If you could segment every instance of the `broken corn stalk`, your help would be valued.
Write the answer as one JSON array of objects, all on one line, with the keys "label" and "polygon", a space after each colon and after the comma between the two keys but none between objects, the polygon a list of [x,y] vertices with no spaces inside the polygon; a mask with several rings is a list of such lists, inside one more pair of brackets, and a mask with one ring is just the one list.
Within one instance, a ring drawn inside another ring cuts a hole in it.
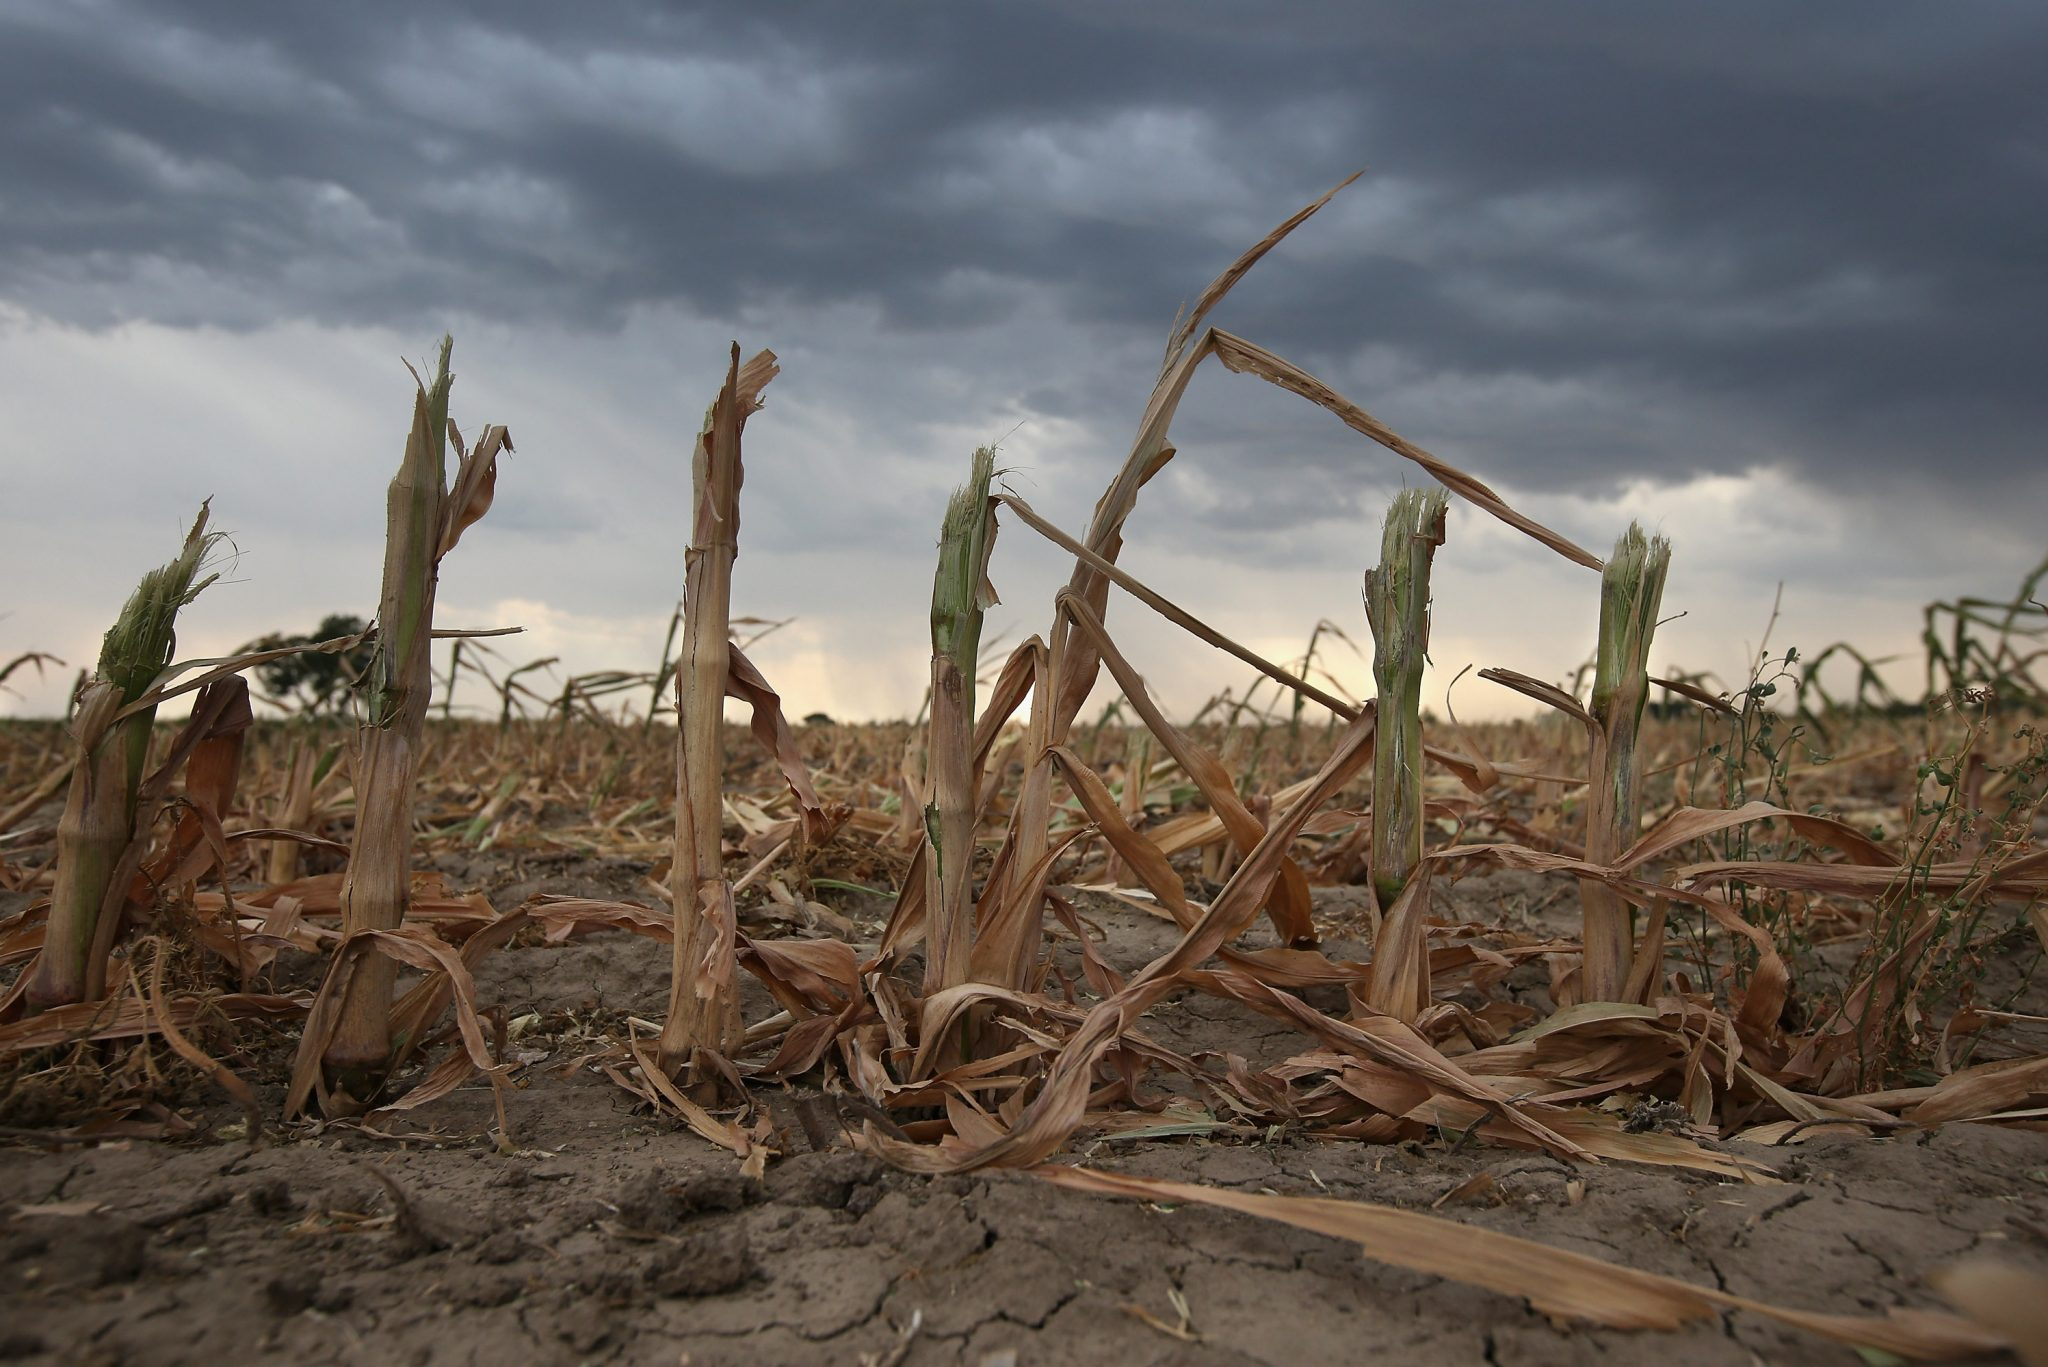
[{"label": "broken corn stalk", "polygon": [[1373,669],[1377,692],[1378,728],[1374,758],[1371,822],[1371,879],[1379,903],[1390,910],[1377,939],[1369,998],[1374,1007],[1411,1021],[1426,1002],[1426,944],[1422,932],[1426,898],[1401,896],[1423,861],[1423,749],[1419,695],[1429,642],[1430,571],[1435,548],[1443,543],[1448,498],[1441,489],[1405,489],[1395,497],[1384,525],[1381,563],[1365,575],[1364,604],[1375,644]]},{"label": "broken corn stalk", "polygon": [[172,657],[177,612],[218,576],[197,577],[208,552],[221,536],[205,532],[210,507],[203,505],[177,558],[145,575],[103,641],[95,676],[81,693],[71,727],[77,746],[66,806],[58,828],[58,858],[44,947],[27,991],[28,1004],[36,1011],[90,999],[103,976],[91,959],[103,916],[119,913],[120,891],[112,887],[115,867],[134,835],[137,796],[147,761],[155,706],[116,719],[118,714],[145,694]]},{"label": "broken corn stalk", "polygon": [[[452,337],[443,337],[431,386],[417,377],[413,420],[400,467],[387,493],[387,538],[375,642],[362,682],[361,716],[353,759],[358,812],[340,898],[345,939],[399,928],[408,908],[416,775],[425,717],[432,698],[433,676],[430,652],[439,564],[466,528],[488,509],[494,492],[496,456],[512,446],[504,427],[489,426],[468,451],[448,418]],[[397,963],[379,953],[366,954],[338,987],[344,994],[336,1026],[320,1054],[325,1073],[345,1108],[365,1102],[380,1085],[394,1045],[390,1020]],[[452,436],[460,462],[451,488],[445,455]],[[338,988],[332,978],[322,993]]]},{"label": "broken corn stalk", "polygon": [[929,922],[925,984],[927,996],[968,981],[972,946],[971,878],[973,869],[976,786],[973,769],[975,693],[974,675],[985,609],[996,601],[986,574],[996,526],[988,491],[994,474],[994,451],[986,446],[974,451],[969,481],[952,495],[943,523],[931,607],[931,702],[929,733],[932,797],[925,814],[927,899]]},{"label": "broken corn stalk", "polygon": [[1373,884],[1382,904],[1392,904],[1421,860],[1423,846],[1420,693],[1429,640],[1430,569],[1436,547],[1442,544],[1448,499],[1441,489],[1407,489],[1396,496],[1384,525],[1381,564],[1365,575],[1364,604],[1375,644],[1373,670],[1377,691],[1378,733],[1374,763],[1371,860]]},{"label": "broken corn stalk", "polygon": [[741,367],[739,345],[733,344],[727,378],[707,415],[692,456],[694,526],[686,557],[684,644],[677,663],[678,791],[670,890],[676,923],[668,1013],[658,1043],[658,1067],[672,1079],[689,1067],[694,1087],[709,1088],[715,1071],[695,1066],[700,1049],[730,1056],[743,1037],[733,976],[736,932],[730,887],[723,878],[721,848],[723,763],[722,718],[731,667],[730,597],[739,526],[739,495],[743,477],[741,436],[746,418],[761,405],[760,393],[779,371],[773,353],[763,350]]},{"label": "broken corn stalk", "polygon": [[[1594,720],[1590,761],[1591,790],[1587,811],[1586,858],[1594,864],[1610,864],[1639,834],[1641,802],[1637,739],[1648,694],[1648,659],[1670,558],[1670,545],[1663,536],[1648,536],[1633,522],[1603,569],[1599,634],[1590,712]],[[1634,957],[1633,920],[1630,904],[1607,883],[1582,881],[1584,960],[1583,999],[1590,1002],[1621,1001],[1631,978]]]}]

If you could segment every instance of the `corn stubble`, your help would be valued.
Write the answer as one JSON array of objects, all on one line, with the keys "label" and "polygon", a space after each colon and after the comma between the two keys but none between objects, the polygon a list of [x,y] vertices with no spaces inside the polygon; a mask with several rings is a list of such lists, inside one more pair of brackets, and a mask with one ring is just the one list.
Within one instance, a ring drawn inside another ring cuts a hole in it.
[{"label": "corn stubble", "polygon": [[942,525],[931,605],[931,679],[929,747],[932,798],[925,810],[926,899],[928,922],[925,988],[928,997],[969,981],[973,909],[970,884],[974,868],[977,785],[973,762],[974,682],[985,610],[997,601],[987,575],[996,529],[989,493],[994,474],[994,451],[984,446],[974,452],[968,482],[953,494]]},{"label": "corn stubble", "polygon": [[1419,701],[1429,642],[1430,570],[1436,549],[1443,541],[1449,500],[1442,490],[1408,490],[1397,495],[1384,523],[1381,564],[1366,573],[1363,598],[1374,641],[1373,667],[1378,721],[1372,788],[1370,882],[1379,902],[1389,910],[1376,941],[1374,967],[1367,998],[1373,1008],[1412,1022],[1428,1004],[1427,959],[1422,916],[1427,904],[1424,870],[1423,744]]},{"label": "corn stubble", "polygon": [[[351,761],[358,810],[339,898],[344,939],[320,995],[335,1006],[331,1031],[318,1041],[322,1095],[329,1110],[360,1110],[380,1088],[394,1049],[412,1041],[392,1038],[392,1009],[398,960],[367,948],[374,932],[396,932],[405,919],[410,894],[415,784],[426,714],[432,699],[431,643],[439,566],[467,528],[486,513],[494,495],[497,456],[513,446],[503,426],[487,427],[473,448],[465,449],[449,417],[452,338],[443,338],[430,384],[417,376],[413,420],[400,466],[388,489],[385,558],[374,647],[360,689],[360,720]],[[303,1102],[314,1034],[308,1031],[292,1108]],[[458,459],[453,484],[449,482],[447,452],[452,440]]]},{"label": "corn stubble", "polygon": [[712,1082],[704,1051],[729,1058],[743,1037],[733,971],[736,929],[730,884],[723,878],[720,851],[723,783],[722,714],[733,657],[729,644],[732,573],[738,550],[740,488],[743,480],[741,438],[747,418],[762,405],[762,392],[779,371],[773,353],[763,351],[742,367],[738,345],[733,346],[727,378],[707,415],[692,457],[692,535],[687,549],[683,647],[676,668],[678,718],[676,812],[670,894],[676,922],[668,1015],[659,1040],[659,1067],[671,1079],[688,1067],[701,1087]]},{"label": "corn stubble", "polygon": [[118,871],[135,837],[138,800],[149,755],[155,708],[143,699],[172,658],[177,614],[217,577],[199,575],[207,554],[221,537],[206,532],[210,509],[202,506],[177,558],[145,575],[103,640],[97,670],[80,694],[71,726],[75,749],[68,796],[58,831],[57,865],[43,951],[27,984],[27,1001],[39,1010],[97,999],[105,991],[105,951],[94,954],[95,946],[110,942],[128,894]]},{"label": "corn stubble", "polygon": [[[391,1108],[421,1106],[475,1077],[504,1078],[470,968],[516,936],[627,930],[671,944],[668,1012],[653,1040],[632,1021],[593,1059],[621,1087],[760,1172],[782,1141],[748,1084],[813,1080],[864,1108],[850,1139],[911,1172],[1025,1168],[1068,1188],[1153,1201],[1203,1201],[1356,1241],[1377,1259],[1524,1297],[1552,1314],[1619,1326],[1660,1328],[1735,1307],[1904,1357],[1983,1351],[2005,1340],[1949,1316],[1840,1317],[1790,1311],[1407,1211],[1210,1189],[1044,1164],[1085,1129],[1132,1133],[1155,1073],[1180,1089],[1168,1133],[1251,1138],[1277,1130],[1384,1144],[1451,1134],[1555,1157],[1678,1165],[1725,1180],[1770,1181],[1767,1167],[1678,1134],[1636,1133],[1590,1103],[1670,1097],[1701,1133],[1790,1139],[1801,1126],[1848,1122],[1870,1128],[2014,1114],[2048,1091],[2048,1060],[1958,1063],[1930,1085],[1858,1092],[1873,1014],[1902,1013],[1954,906],[2048,898],[2048,856],[2032,837],[2048,755],[2003,769],[2012,813],[1999,836],[1886,840],[1857,823],[1671,778],[1691,741],[1649,719],[1649,662],[1670,547],[1632,526],[1605,563],[1281,357],[1204,321],[1256,262],[1328,202],[1328,195],[1283,223],[1215,280],[1175,328],[1132,444],[1078,536],[994,488],[995,451],[981,448],[944,513],[931,601],[931,709],[920,725],[792,732],[774,690],[732,638],[744,428],[778,369],[771,352],[742,363],[737,345],[694,447],[684,601],[659,670],[583,676],[552,697],[519,682],[550,662],[496,668],[483,650],[450,656],[499,694],[497,725],[443,727],[432,767],[422,769],[437,565],[489,502],[502,427],[465,451],[448,420],[448,346],[415,397],[413,428],[392,492],[383,591],[352,764],[354,821],[346,873],[305,878],[273,846],[265,888],[210,891],[193,883],[223,835],[244,744],[230,689],[208,693],[173,749],[194,804],[150,873],[191,906],[209,949],[249,982],[284,954],[327,947],[311,920],[338,916],[343,934],[305,1024],[287,1110],[317,1093],[330,1113],[367,1105],[452,1010],[456,1043]],[[1375,697],[1355,701],[1306,652],[1293,669],[1262,657],[1117,563],[1142,490],[1176,457],[1172,420],[1198,369],[1209,359],[1302,397],[1433,481],[1394,500],[1365,590]],[[80,1010],[114,950],[106,907],[172,761],[140,789],[147,703],[170,648],[151,635],[134,679],[96,683],[83,698],[49,939],[32,978],[42,1016],[0,1015],[0,1054],[152,1032],[226,1089],[240,1083],[187,1037],[201,1000],[165,986]],[[1564,715],[1432,743],[1419,704],[1430,633],[1430,574],[1456,500],[1601,577],[1599,637],[1589,695],[1500,668],[1482,674]],[[443,847],[557,838],[672,862],[663,901],[539,898],[509,912],[411,880],[409,857],[420,825]],[[1903,938],[1801,1031],[1787,947],[1724,892],[1730,885],[1822,901],[1899,900]],[[1111,629],[1113,589],[1254,670],[1292,708],[1283,725],[1236,700],[1228,723],[1171,721]],[[1428,918],[1431,882],[1475,863],[1574,879],[1582,889],[1582,944],[1500,942]],[[1044,632],[987,661],[981,641],[998,507],[1074,559]],[[1148,1010],[1196,992],[1285,1023],[1311,1046],[1272,1067],[1181,1056],[1145,1036]],[[310,737],[255,753],[266,801],[297,841],[345,815]],[[1174,923],[1173,948],[1132,969],[1102,956],[1070,888],[1089,881]],[[1363,880],[1379,914],[1370,963],[1321,949],[1310,886]],[[814,896],[832,885],[896,893],[873,950]],[[1790,833],[1794,857],[1671,862],[1735,831]],[[673,681],[678,735],[613,723],[603,699],[657,693]],[[1492,990],[1520,963],[1548,965],[1555,1011],[1547,1017]],[[233,1019],[280,1019],[301,1007],[248,989],[208,999],[204,1010]],[[1692,976],[1672,972],[1665,919],[1693,916],[1703,959]],[[1077,724],[1105,672],[1132,720],[1121,728]],[[759,754],[726,753],[726,698],[746,703]],[[751,1024],[739,1015],[738,971],[757,977],[780,1009]],[[1699,728],[1730,726],[1730,700],[1672,683],[1707,710]],[[811,939],[753,934],[761,910],[805,922]],[[1048,951],[1048,916],[1073,943],[1080,980]],[[1557,795],[1584,784],[1584,826],[1567,829]],[[1190,859],[1218,875],[1206,905],[1186,885]],[[1346,1015],[1311,1006],[1309,989],[1341,989]],[[2002,791],[1980,772],[1969,793],[1980,808]],[[544,803],[584,814],[544,828]],[[190,598],[196,554],[168,594]],[[394,1002],[399,963],[422,979]],[[734,823],[745,870],[725,865]],[[1986,943],[1957,932],[1957,959]]]},{"label": "corn stubble", "polygon": [[[1649,536],[1632,523],[1603,569],[1594,681],[1590,700],[1591,786],[1587,806],[1586,851],[1589,862],[1611,865],[1641,830],[1639,732],[1649,693],[1648,661],[1670,560],[1670,545],[1662,536]],[[1596,880],[1581,885],[1584,902],[1584,998],[1591,1001],[1619,1001],[1643,994],[1630,988],[1634,967],[1635,939],[1631,906],[1614,888]]]}]

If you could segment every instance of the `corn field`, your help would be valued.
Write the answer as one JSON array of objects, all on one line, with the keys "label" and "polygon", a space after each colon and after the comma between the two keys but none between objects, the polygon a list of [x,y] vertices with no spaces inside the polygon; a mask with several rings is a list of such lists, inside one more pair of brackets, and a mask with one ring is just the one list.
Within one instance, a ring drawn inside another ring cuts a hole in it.
[{"label": "corn field", "polygon": [[[1536,522],[1288,360],[1205,322],[1218,301],[1342,186],[1279,225],[1207,286],[1176,327],[1130,446],[1083,529],[1059,528],[1003,486],[999,451],[975,450],[935,527],[930,686],[913,723],[791,719],[730,606],[746,570],[744,450],[772,414],[777,358],[733,348],[687,462],[695,518],[679,546],[687,587],[658,670],[579,676],[552,694],[505,641],[435,623],[435,586],[465,536],[484,536],[508,427],[459,428],[449,341],[419,381],[395,478],[374,624],[365,633],[200,662],[175,659],[175,616],[207,587],[209,509],[119,615],[67,721],[0,727],[0,1200],[0,1246],[19,1270],[1,1343],[15,1356],[167,1362],[240,1351],[449,1355],[450,1333],[528,1361],[947,1361],[1532,1360],[1560,1345],[1708,1361],[2047,1359],[2048,1189],[2035,1136],[2048,1114],[2048,844],[2042,572],[2011,596],[1930,607],[1925,696],[1902,701],[1852,645],[1760,655],[1733,685],[1648,672],[1657,622],[1686,598],[1686,549],[1630,525],[1589,549]],[[1144,487],[1174,458],[1174,413],[1208,362],[1298,395],[1415,482],[1361,538],[1362,621],[1316,625],[1300,657],[1266,660],[1118,565]],[[1582,568],[1587,673],[1570,688],[1496,664],[1474,681],[1541,705],[1528,721],[1463,725],[1422,708],[1433,568],[1477,515]],[[1130,614],[1157,614],[1233,659],[1246,683],[1177,723],[1116,638]],[[982,641],[1010,537],[1046,538],[1074,563],[1036,634],[1007,650]],[[247,676],[302,652],[361,658],[350,718],[256,719]],[[199,1292],[216,1303],[176,1344],[152,1335],[149,1306]],[[1348,694],[1327,665],[1340,647],[1371,662],[1372,697]],[[445,701],[459,682],[489,686],[494,715],[456,719]],[[1822,689],[1829,660],[1860,666],[1854,697]]]}]

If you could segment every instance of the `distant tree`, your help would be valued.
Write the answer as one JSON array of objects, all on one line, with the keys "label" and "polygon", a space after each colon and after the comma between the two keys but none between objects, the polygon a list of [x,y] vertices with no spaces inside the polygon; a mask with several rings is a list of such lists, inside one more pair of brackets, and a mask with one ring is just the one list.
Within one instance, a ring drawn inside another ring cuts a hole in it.
[{"label": "distant tree", "polygon": [[[285,656],[256,666],[253,671],[260,688],[270,701],[308,715],[340,711],[356,679],[370,662],[371,648],[366,644],[338,654],[308,652]],[[352,615],[332,614],[323,618],[312,633],[299,635],[269,634],[242,647],[243,653],[305,645],[361,633],[367,627],[363,619]]]}]

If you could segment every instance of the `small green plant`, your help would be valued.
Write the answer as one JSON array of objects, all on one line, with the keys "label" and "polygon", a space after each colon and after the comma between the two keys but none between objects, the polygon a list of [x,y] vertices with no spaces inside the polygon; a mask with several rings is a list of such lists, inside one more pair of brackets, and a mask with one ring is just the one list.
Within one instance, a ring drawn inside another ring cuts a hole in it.
[{"label": "small green plant", "polygon": [[[1965,796],[1968,787],[1957,765],[1923,767],[1923,780],[1949,799],[1942,807],[1962,807],[1954,822],[1965,831],[1957,853],[1969,855],[1961,889],[1943,899],[1933,937],[1921,963],[1910,966],[1919,1016],[1931,1020],[1974,1007],[1986,992],[1998,993],[1986,1006],[2009,1011],[2027,988],[2044,955],[2043,927],[2048,927],[2048,897],[2039,896],[2008,914],[2001,914],[1992,898],[1968,895],[1973,883],[2003,864],[2038,850],[2033,834],[2048,796],[2048,732],[2029,722],[2011,733],[2016,752],[2004,763],[1984,763],[1976,788],[1996,805],[1981,805]],[[2008,981],[1992,985],[1993,970],[2002,960],[2015,970]],[[1957,1053],[1956,1066],[1966,1065],[1975,1045],[1972,1035]]]},{"label": "small green plant", "polygon": [[[1718,805],[1733,809],[1756,800],[1789,809],[1793,804],[1789,778],[1793,762],[1803,754],[1809,763],[1826,762],[1807,742],[1809,724],[1800,714],[1783,712],[1773,701],[1803,680],[1800,650],[1791,646],[1780,656],[1761,651],[1740,694],[1728,699],[1729,711],[1702,711],[1691,783],[1695,799],[1715,789]],[[1782,955],[1795,965],[1802,980],[1831,971],[1811,950],[1811,935],[1800,895],[1737,882],[1730,887],[1731,900],[1746,920],[1767,930]],[[1810,844],[1783,824],[1758,822],[1736,825],[1710,838],[1718,859],[1732,862],[1797,860],[1810,851]],[[1704,983],[1713,977],[1708,920],[1687,918],[1681,923],[1691,940],[1695,967]],[[1729,945],[1731,978],[1738,985],[1746,983],[1758,960],[1754,947],[1744,942]]]}]

